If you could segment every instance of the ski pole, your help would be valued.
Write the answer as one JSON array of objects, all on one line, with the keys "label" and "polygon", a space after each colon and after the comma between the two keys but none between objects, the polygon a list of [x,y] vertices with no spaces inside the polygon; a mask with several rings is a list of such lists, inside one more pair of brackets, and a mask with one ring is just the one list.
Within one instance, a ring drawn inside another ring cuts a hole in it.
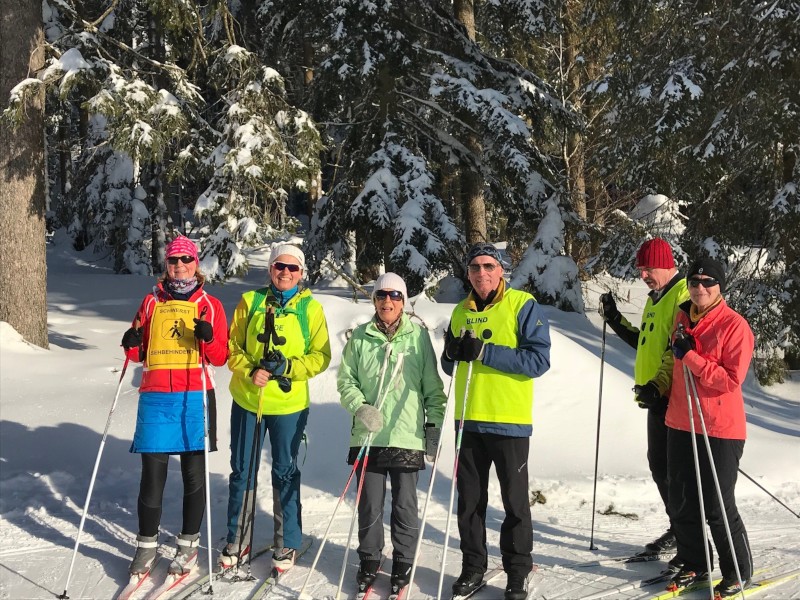
[{"label": "ski pole", "polygon": [[[727,538],[733,559],[735,570],[742,594],[744,599],[744,586],[740,571],[726,510],[715,464],[702,411],[699,395],[694,377],[688,366],[684,363],[684,372],[690,383],[699,417],[711,471],[716,490],[717,495],[720,505]],[[705,530],[705,519],[702,524]]]},{"label": "ski pole", "polygon": [[[708,541],[708,535],[706,527],[706,520],[704,502],[697,444],[696,437],[696,432],[694,423],[692,393],[690,389],[689,373],[687,365],[684,362],[683,369],[685,388],[687,397],[689,418],[691,433],[691,439],[699,504],[701,515],[701,524],[707,568],[708,572],[709,587],[713,599],[713,584],[710,551]],[[682,336],[683,327],[679,325],[677,336]]]},{"label": "ski pole", "polygon": [[792,509],[771,493],[754,479],[740,468],[739,467],[738,471],[758,487],[779,504],[788,510],[792,514],[796,517],[800,519],[800,514],[796,513]]},{"label": "ski pole", "polygon": [[[332,514],[331,515],[327,526],[314,559],[299,594],[299,598],[311,599],[305,594],[305,590],[320,558],[336,514],[338,511],[343,501],[362,458],[368,449],[368,444],[372,442],[370,434],[363,443],[351,469],[349,476]],[[379,391],[378,400],[381,400],[383,386],[391,352],[391,346],[387,346],[385,352],[381,367],[379,374]]]},{"label": "ski pole", "polygon": [[600,358],[601,362],[600,367],[600,376],[597,422],[594,474],[593,491],[592,514],[590,544],[590,550],[597,550],[593,543],[595,519],[597,481],[599,457],[599,446],[601,418],[603,383],[604,365],[604,358],[606,346],[606,334],[607,322],[603,319],[601,351]]},{"label": "ski pole", "polygon": [[[88,509],[100,463],[112,418],[114,412],[119,398],[124,377],[131,359],[126,354],[115,395],[109,411],[106,424],[96,458],[87,493],[77,535],[72,557],[65,584],[64,592],[57,597],[62,600],[68,600],[68,587],[72,574]],[[138,317],[134,323],[136,329],[139,322]]]},{"label": "ski pole", "polygon": [[[442,447],[442,440],[439,441],[434,460],[431,466],[431,474],[423,508],[418,537],[416,544],[408,586],[409,593],[412,588],[413,583],[420,553],[421,545],[427,518],[427,513],[437,470],[438,462]],[[454,386],[455,375],[451,377],[447,395],[447,400],[443,417],[443,425],[448,422],[448,416],[451,404],[450,402],[451,396]],[[453,374],[457,372],[458,366],[458,362],[454,362]]]},{"label": "ski pole", "polygon": [[[252,442],[246,487],[242,509],[242,513],[237,554],[241,556],[245,536],[249,529],[249,535],[248,570],[247,579],[252,578],[252,560],[254,536],[255,511],[258,477],[258,468],[256,461],[260,461],[261,451],[261,427],[263,408],[263,402],[266,385],[259,390],[258,404]],[[275,334],[274,323],[274,307],[270,306],[266,311],[264,325],[264,333],[257,336],[257,340],[264,344],[262,355],[265,359],[269,352],[269,345]],[[249,516],[244,514],[252,497],[252,505]]]},{"label": "ski pole", "polygon": [[[361,469],[361,476],[358,483],[356,497],[347,540],[345,546],[345,550],[335,599],[340,600],[349,551],[354,529],[358,514],[358,508],[366,473],[369,456],[369,452],[373,437],[373,433],[369,433],[364,458]],[[397,361],[391,374],[388,382],[383,389],[383,394],[376,402],[375,406],[379,411],[392,386],[395,384],[396,378],[401,371],[404,357],[404,353],[399,353]],[[391,345],[387,352],[391,353]]]},{"label": "ski pole", "polygon": [[442,597],[441,596],[449,540],[450,526],[453,508],[460,452],[462,441],[465,416],[468,398],[473,365],[472,360],[468,363],[464,394],[456,442],[455,455],[449,502],[448,513],[446,521],[445,535],[437,591],[437,599]]},{"label": "ski pole", "polygon": [[[207,533],[208,547],[207,551],[209,579],[209,587],[206,593],[213,596],[213,577],[210,576],[213,572],[212,553],[211,499],[210,492],[209,457],[210,439],[210,416],[208,397],[206,371],[205,348],[205,342],[201,341],[199,345],[201,364],[201,378],[204,416],[204,445],[206,513]],[[207,311],[208,306],[205,306],[200,313],[200,319],[202,320]]]}]

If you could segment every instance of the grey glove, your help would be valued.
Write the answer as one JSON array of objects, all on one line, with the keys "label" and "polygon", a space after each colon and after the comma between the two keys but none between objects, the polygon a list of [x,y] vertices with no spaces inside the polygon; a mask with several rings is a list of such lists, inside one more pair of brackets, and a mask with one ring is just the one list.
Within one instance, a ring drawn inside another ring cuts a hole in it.
[{"label": "grey glove", "polygon": [[425,425],[425,458],[431,463],[435,461],[438,447],[441,435],[441,429],[430,423]]},{"label": "grey glove", "polygon": [[383,416],[380,410],[369,404],[363,404],[356,410],[355,415],[368,431],[375,434],[383,428]]}]

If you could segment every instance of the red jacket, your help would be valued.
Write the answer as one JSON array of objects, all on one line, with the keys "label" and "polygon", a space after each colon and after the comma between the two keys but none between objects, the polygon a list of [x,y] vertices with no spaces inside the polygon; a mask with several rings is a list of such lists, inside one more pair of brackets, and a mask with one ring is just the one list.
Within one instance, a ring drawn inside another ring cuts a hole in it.
[{"label": "red jacket", "polygon": [[[754,337],[748,322],[723,300],[692,328],[688,312],[691,302],[684,303],[676,316],[676,325],[683,324],[687,332],[695,338],[696,350],[689,350],[682,359],[675,358],[673,369],[673,380],[665,424],[675,429],[691,432],[683,365],[687,365],[694,377],[707,432],[710,437],[742,440],[746,439],[746,420],[741,386],[745,379],[754,350]],[[695,433],[702,433],[702,428],[695,404],[693,403]]]},{"label": "red jacket", "polygon": [[[219,300],[207,294],[200,286],[187,301],[198,304],[198,315],[204,308],[208,308],[204,319],[212,324],[214,335],[212,341],[204,344],[206,362],[219,367],[226,364],[228,356],[228,328],[223,306]],[[143,370],[140,392],[177,392],[202,390],[201,369],[172,369],[148,370],[146,363]],[[147,354],[147,349],[149,341],[150,323],[156,301],[164,302],[172,298],[159,282],[155,287],[153,293],[147,295],[140,305],[133,323],[143,328],[143,354],[140,354],[140,348],[136,347],[126,350],[126,355],[132,362],[142,362]],[[209,378],[206,383],[208,390],[214,387],[213,375],[209,372]]]}]

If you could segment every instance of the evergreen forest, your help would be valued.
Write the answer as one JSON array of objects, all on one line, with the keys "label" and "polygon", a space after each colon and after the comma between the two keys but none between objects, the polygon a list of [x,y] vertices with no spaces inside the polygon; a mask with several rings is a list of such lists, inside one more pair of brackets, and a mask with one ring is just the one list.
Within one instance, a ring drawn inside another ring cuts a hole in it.
[{"label": "evergreen forest", "polygon": [[364,283],[386,268],[404,275],[411,294],[433,290],[446,275],[463,276],[464,247],[477,241],[506,242],[513,285],[533,291],[539,301],[569,311],[584,311],[584,288],[599,272],[623,279],[638,277],[632,256],[644,239],[660,235],[671,243],[680,266],[703,253],[723,260],[729,272],[726,300],[748,319],[757,337],[757,371],[762,382],[778,381],[787,366],[799,367],[800,324],[800,0],[255,0],[42,0],[45,67],[18,83],[3,101],[5,120],[23,122],[28,97],[44,93],[47,226],[65,231],[74,245],[112,258],[117,273],[152,274],[162,270],[165,242],[178,231],[197,239],[207,277],[221,282],[247,271],[247,248],[302,234],[311,284],[333,272]]}]

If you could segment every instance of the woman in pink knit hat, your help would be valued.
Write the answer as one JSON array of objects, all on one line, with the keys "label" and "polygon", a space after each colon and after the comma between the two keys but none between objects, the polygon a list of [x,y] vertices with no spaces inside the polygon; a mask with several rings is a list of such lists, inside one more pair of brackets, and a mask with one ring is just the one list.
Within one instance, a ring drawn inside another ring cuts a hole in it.
[{"label": "woman in pink knit hat", "polygon": [[205,506],[205,422],[203,388],[207,391],[209,426],[209,451],[216,450],[216,415],[213,368],[207,365],[222,366],[227,362],[227,322],[222,303],[204,290],[205,278],[199,268],[197,247],[188,237],[179,235],[166,246],[165,272],[141,304],[130,327],[123,336],[121,343],[129,360],[143,363],[136,427],[130,452],[141,453],[142,472],[138,502],[139,527],[136,552],[129,569],[132,578],[143,579],[148,575],[155,558],[162,507],[162,500],[170,455],[179,455],[184,487],[182,528],[177,540],[177,552],[168,573],[178,576],[188,573],[197,561],[200,528]]}]

